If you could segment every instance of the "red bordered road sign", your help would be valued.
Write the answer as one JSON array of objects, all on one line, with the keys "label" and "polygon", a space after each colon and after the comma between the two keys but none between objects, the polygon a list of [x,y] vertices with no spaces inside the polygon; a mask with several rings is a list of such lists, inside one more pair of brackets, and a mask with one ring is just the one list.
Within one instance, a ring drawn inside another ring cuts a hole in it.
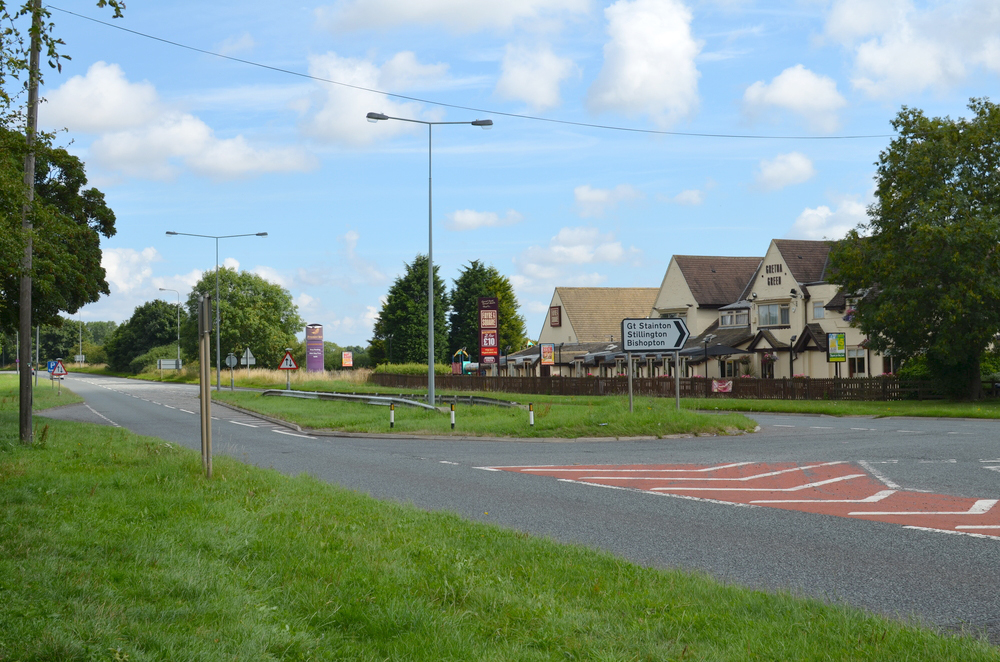
[{"label": "red bordered road sign", "polygon": [[283,370],[295,370],[299,369],[299,368],[295,361],[290,352],[286,352],[278,368],[278,369]]},{"label": "red bordered road sign", "polygon": [[68,372],[63,364],[62,360],[58,360],[52,372],[52,377],[60,377],[68,375]]}]

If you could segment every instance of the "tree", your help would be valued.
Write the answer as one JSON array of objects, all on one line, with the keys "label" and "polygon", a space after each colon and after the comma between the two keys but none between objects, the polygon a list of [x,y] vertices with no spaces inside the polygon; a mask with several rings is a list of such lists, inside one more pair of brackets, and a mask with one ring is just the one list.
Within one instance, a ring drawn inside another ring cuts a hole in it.
[{"label": "tree", "polygon": [[476,259],[460,271],[459,278],[455,280],[450,297],[452,308],[450,316],[449,348],[451,354],[464,347],[473,358],[479,355],[480,343],[478,301],[480,297],[498,297],[499,335],[500,347],[520,347],[525,338],[524,319],[518,312],[518,304],[509,280],[493,266],[487,267]]},{"label": "tree", "polygon": [[[428,261],[427,256],[418,254],[412,263],[405,266],[405,274],[396,278],[374,324],[374,336],[371,342],[374,359],[383,362],[387,360],[394,363],[426,363],[428,359]],[[448,355],[446,312],[448,300],[443,280],[438,277],[438,267],[434,266],[434,332],[435,362],[445,362]]]},{"label": "tree", "polygon": [[80,352],[81,338],[84,343],[90,343],[92,339],[86,325],[81,326],[81,321],[61,318],[61,325],[42,326],[38,332],[39,341],[40,357],[42,361],[62,358],[67,362],[72,360],[74,356]]},{"label": "tree", "polygon": [[177,334],[177,305],[158,299],[154,299],[136,307],[131,318],[117,328],[105,342],[104,347],[109,367],[116,371],[129,371],[133,360],[157,347],[175,344]]},{"label": "tree", "polygon": [[[115,235],[115,214],[105,203],[104,194],[95,188],[84,189],[87,182],[83,162],[63,149],[51,147],[46,140],[36,142],[36,198],[33,208],[32,313],[33,325],[61,325],[60,312],[74,313],[85,304],[97,301],[101,295],[110,293],[101,262],[100,239]],[[23,163],[26,143],[23,135],[0,128],[0,261],[0,329],[17,330],[20,311],[19,292],[25,235],[21,227],[20,212],[23,195]]]},{"label": "tree", "polygon": [[928,118],[921,111],[904,107],[892,123],[898,134],[878,160],[876,200],[868,209],[869,221],[851,232],[831,252],[832,279],[848,293],[863,294],[856,307],[853,323],[869,336],[869,348],[903,357],[924,356],[931,374],[955,397],[981,398],[980,359],[1000,328],[1000,160],[1000,107],[986,100],[972,100],[969,106],[974,114],[971,119]]},{"label": "tree", "polygon": [[[249,346],[256,359],[256,367],[275,369],[280,363],[286,348],[299,345],[295,335],[303,330],[305,325],[289,292],[280,286],[252,273],[222,267],[219,271],[221,330],[221,355],[223,359],[231,352],[240,357]],[[215,270],[204,274],[192,291],[187,300],[189,320],[182,328],[182,345],[189,356],[198,356],[197,341],[198,292],[215,295]],[[213,366],[215,357],[215,332],[211,336],[211,357]]]}]

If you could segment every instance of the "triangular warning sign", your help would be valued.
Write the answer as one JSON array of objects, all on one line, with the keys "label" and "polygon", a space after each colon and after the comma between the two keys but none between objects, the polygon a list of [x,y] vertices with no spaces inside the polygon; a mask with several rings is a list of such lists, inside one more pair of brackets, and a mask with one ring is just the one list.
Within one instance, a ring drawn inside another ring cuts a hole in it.
[{"label": "triangular warning sign", "polygon": [[68,373],[62,361],[63,360],[58,360],[52,372],[52,376],[57,377],[62,376],[66,376]]},{"label": "triangular warning sign", "polygon": [[286,352],[278,368],[282,370],[297,370],[298,366],[295,361],[290,352]]}]

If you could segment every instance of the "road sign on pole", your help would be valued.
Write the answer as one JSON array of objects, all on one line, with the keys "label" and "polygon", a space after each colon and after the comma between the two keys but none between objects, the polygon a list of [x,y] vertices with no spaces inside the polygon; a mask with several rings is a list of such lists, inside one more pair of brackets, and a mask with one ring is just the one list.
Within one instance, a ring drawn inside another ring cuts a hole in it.
[{"label": "road sign on pole", "polygon": [[691,334],[683,320],[674,318],[644,318],[640,319],[622,319],[622,352],[670,352],[682,349]]},{"label": "road sign on pole", "polygon": [[[284,370],[288,371],[297,370],[298,366],[291,354],[291,349],[286,349],[285,354],[278,368],[280,370]],[[286,372],[286,390],[290,390],[290,372]]]},{"label": "road sign on pole", "polygon": [[55,366],[53,367],[52,374],[53,377],[62,377],[67,375],[68,373],[61,358],[55,362]]}]

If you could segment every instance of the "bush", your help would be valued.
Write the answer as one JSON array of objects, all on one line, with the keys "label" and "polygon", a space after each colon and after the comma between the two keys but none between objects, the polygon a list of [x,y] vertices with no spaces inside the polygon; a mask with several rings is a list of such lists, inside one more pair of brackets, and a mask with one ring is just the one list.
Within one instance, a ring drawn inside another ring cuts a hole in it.
[{"label": "bush", "polygon": [[[403,364],[379,364],[372,372],[378,374],[413,375],[426,375],[428,371],[427,364],[411,363]],[[451,366],[444,364],[435,364],[435,375],[451,375]]]},{"label": "bush", "polygon": [[137,375],[146,371],[155,370],[159,359],[176,359],[177,353],[177,348],[176,344],[171,344],[152,348],[151,350],[137,357],[130,362],[128,368],[132,374]]}]

